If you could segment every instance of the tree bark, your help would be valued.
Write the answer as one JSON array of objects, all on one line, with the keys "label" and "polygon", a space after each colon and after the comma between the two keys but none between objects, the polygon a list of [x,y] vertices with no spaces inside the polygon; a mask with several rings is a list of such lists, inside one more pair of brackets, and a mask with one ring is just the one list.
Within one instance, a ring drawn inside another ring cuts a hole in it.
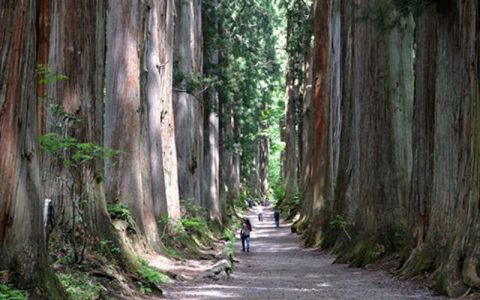
[{"label": "tree bark", "polygon": [[[226,207],[225,202],[220,200],[220,158],[219,145],[220,141],[219,98],[219,93],[217,90],[217,85],[209,86],[204,97],[204,171],[204,181],[203,185],[204,197],[204,202],[202,206],[208,210],[209,218],[221,223],[226,219]],[[220,37],[219,25],[220,21],[216,12],[218,5],[218,1],[214,0],[208,3],[204,3],[202,7],[202,23],[204,35],[204,61],[203,72],[205,75],[218,80],[220,67],[219,65],[220,45],[218,41]]]},{"label": "tree bark", "polygon": [[173,62],[174,4],[173,0],[167,0],[162,2],[150,0],[149,5],[150,9],[148,13],[147,26],[147,34],[144,64],[146,71],[145,78],[145,95],[148,105],[148,116],[150,147],[150,155],[154,210],[158,221],[164,214],[176,221],[180,219],[180,198],[177,168],[178,164],[177,155],[177,148],[175,143],[176,131],[174,116],[174,107],[172,95],[173,67]]},{"label": "tree bark", "polygon": [[[176,140],[178,163],[178,176],[180,199],[194,202],[198,205],[204,204],[202,188],[202,180],[204,164],[204,136],[204,115],[204,105],[199,88],[203,76],[202,71],[203,67],[201,9],[201,4],[200,0],[188,1],[178,0],[176,4],[175,32],[174,51],[175,73],[181,82],[179,86],[174,86],[173,101],[175,114]],[[174,81],[174,85],[180,83]]]},{"label": "tree bark", "polygon": [[329,158],[330,152],[329,140],[330,130],[330,74],[329,70],[330,66],[330,31],[331,9],[332,2],[328,1],[317,1],[315,8],[313,63],[312,72],[313,76],[312,107],[313,111],[312,113],[311,138],[312,142],[311,173],[306,176],[311,176],[309,185],[305,187],[303,200],[309,209],[309,227],[306,233],[306,244],[311,246],[318,245],[321,241],[322,229],[327,216],[327,207],[332,199],[328,199],[330,192],[329,188],[330,172]]},{"label": "tree bark", "polygon": [[105,146],[123,151],[123,155],[106,160],[105,164],[106,194],[108,200],[117,203],[123,203],[127,205],[138,227],[147,238],[150,245],[158,250],[160,244],[157,220],[154,211],[150,157],[150,148],[148,116],[148,106],[142,86],[142,64],[145,45],[144,41],[145,21],[148,11],[146,6],[140,1],[134,1],[124,2],[110,1],[107,28],[106,77],[105,130]]},{"label": "tree bark", "polygon": [[37,62],[37,40],[36,36],[37,8],[35,1],[23,0],[19,1],[0,1],[0,27],[6,29],[0,32],[0,151],[1,155],[0,160],[0,227],[0,269],[7,271],[8,279],[21,289],[31,290],[32,296],[41,299],[65,299],[66,295],[58,280],[49,268],[43,226],[43,205],[39,166],[37,97],[36,90],[37,84],[35,71]]}]

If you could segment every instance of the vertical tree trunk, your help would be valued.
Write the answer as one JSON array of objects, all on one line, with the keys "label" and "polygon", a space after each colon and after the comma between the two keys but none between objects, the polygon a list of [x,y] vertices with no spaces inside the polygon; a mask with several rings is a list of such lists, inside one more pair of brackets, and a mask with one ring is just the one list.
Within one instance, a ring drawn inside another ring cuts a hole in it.
[{"label": "vertical tree trunk", "polygon": [[[253,179],[256,181],[256,188],[258,196],[265,197],[269,192],[269,186],[268,177],[269,173],[268,169],[269,157],[269,139],[268,134],[265,133],[268,131],[268,123],[265,121],[261,121],[261,124],[259,128],[261,133],[257,141],[256,169],[257,177]],[[261,111],[267,111],[267,106],[266,99],[263,99],[261,106]]]},{"label": "vertical tree trunk", "polygon": [[[65,136],[74,136],[79,142],[103,145],[103,136],[105,49],[106,43],[105,36],[106,4],[103,0],[80,2],[54,0],[52,6],[52,16],[50,40],[49,66],[53,72],[68,76],[67,80],[57,82],[47,88],[50,102],[59,106],[62,111],[78,119],[71,128],[65,128],[64,117],[60,117],[51,110],[47,114],[47,128],[53,132],[57,131],[59,123],[63,124],[60,129]],[[49,188],[45,193],[45,197],[54,199],[57,212],[63,212],[63,222],[61,226],[68,233],[75,250],[75,241],[92,245],[99,240],[107,240],[120,247],[124,246],[111,222],[107,209],[103,181],[103,162],[99,159],[91,163],[68,169],[64,164],[59,166],[52,161],[46,161],[45,176]],[[123,251],[118,254],[122,267],[131,268],[134,263],[128,253]],[[74,256],[80,261],[83,246],[79,243]]]},{"label": "vertical tree trunk", "polygon": [[204,107],[200,94],[203,64],[201,21],[201,4],[200,0],[188,1],[178,0],[176,4],[174,53],[175,75],[173,99],[175,114],[176,140],[178,163],[178,180],[181,200],[194,201],[199,205],[203,203],[202,183],[204,157],[203,118]]},{"label": "vertical tree trunk", "polygon": [[35,71],[37,60],[37,42],[36,35],[37,9],[35,1],[22,0],[20,1],[1,1],[0,6],[0,27],[5,29],[0,32],[0,190],[0,269],[7,271],[8,279],[22,289],[30,289],[33,297],[40,299],[65,299],[63,288],[48,267],[42,216],[43,206],[39,165],[37,100]]},{"label": "vertical tree trunk", "polygon": [[[479,216],[478,197],[478,157],[479,81],[479,51],[480,19],[479,5],[477,1],[450,1],[439,3],[420,19],[419,24],[424,24],[424,29],[418,33],[417,82],[424,85],[418,87],[416,91],[416,102],[430,111],[417,121],[427,125],[425,132],[416,142],[419,155],[430,150],[430,158],[424,168],[428,173],[412,187],[412,193],[410,199],[410,210],[417,240],[417,246],[403,268],[403,273],[409,276],[428,271],[434,271],[434,284],[436,288],[445,292],[450,296],[455,297],[463,294],[469,286],[480,287],[479,261],[480,243],[478,232]],[[422,52],[422,47],[431,51]],[[432,178],[427,177],[431,172]]]},{"label": "vertical tree trunk", "polygon": [[106,77],[106,89],[107,97],[105,111],[105,146],[123,151],[123,155],[107,160],[105,164],[106,192],[107,200],[127,204],[136,223],[149,242],[152,247],[158,248],[160,241],[154,209],[150,163],[150,149],[148,125],[148,105],[142,87],[141,75],[143,64],[145,20],[148,11],[141,1],[132,1],[124,2],[110,1],[107,28]]},{"label": "vertical tree trunk", "polygon": [[285,182],[285,197],[286,203],[290,202],[297,188],[297,172],[298,160],[297,137],[297,108],[297,103],[300,97],[300,81],[298,77],[301,73],[298,69],[302,67],[300,62],[298,61],[300,57],[299,50],[296,44],[299,37],[296,35],[295,26],[298,26],[298,11],[296,11],[297,5],[293,4],[287,8],[287,49],[288,55],[286,81],[286,94],[285,117],[284,131],[282,131],[285,144],[285,151],[283,159],[283,175]]},{"label": "vertical tree trunk", "polygon": [[[217,90],[217,86],[210,86],[204,97],[204,153],[204,181],[203,185],[204,197],[204,201],[203,205],[208,211],[210,219],[221,223],[226,217],[226,209],[225,202],[221,201],[220,196],[220,163],[219,140],[220,136],[219,105],[219,94]],[[202,22],[204,37],[204,74],[218,80],[219,64],[219,50],[220,44],[218,41],[220,33],[219,30],[219,19],[216,12],[218,5],[218,1],[214,0],[209,3],[204,3],[202,9]]]},{"label": "vertical tree trunk", "polygon": [[150,0],[147,21],[147,34],[144,64],[146,70],[145,89],[145,95],[148,105],[148,116],[150,147],[150,154],[154,208],[157,220],[163,215],[167,215],[177,221],[180,217],[179,189],[177,168],[178,164],[177,155],[177,148],[175,142],[176,133],[175,128],[173,100],[172,96],[173,62],[174,4],[173,0],[168,0],[161,2]]},{"label": "vertical tree trunk", "polygon": [[330,126],[329,122],[330,118],[330,74],[329,70],[330,66],[330,30],[331,8],[331,0],[326,1],[317,1],[315,9],[313,64],[312,72],[313,78],[312,108],[313,110],[311,131],[313,144],[312,143],[311,172],[308,176],[311,176],[310,183],[304,190],[304,203],[310,208],[309,229],[306,234],[306,245],[318,245],[321,240],[322,229],[327,217],[327,209],[329,198],[330,170],[329,157],[330,153],[329,142]]}]

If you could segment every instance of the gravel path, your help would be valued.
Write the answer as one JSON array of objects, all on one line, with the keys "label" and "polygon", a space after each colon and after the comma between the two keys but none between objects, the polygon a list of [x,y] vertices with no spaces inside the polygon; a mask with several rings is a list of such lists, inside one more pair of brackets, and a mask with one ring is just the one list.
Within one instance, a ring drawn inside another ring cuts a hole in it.
[{"label": "gravel path", "polygon": [[393,279],[386,273],[353,268],[349,268],[345,265],[333,264],[334,258],[321,252],[302,248],[298,236],[290,233],[289,224],[281,224],[280,228],[275,228],[273,220],[273,214],[271,210],[264,210],[264,222],[258,222],[254,208],[249,216],[253,224],[252,241],[250,253],[241,252],[241,243],[237,240],[237,257],[240,261],[236,267],[231,279],[218,281],[181,283],[167,288],[165,292],[166,299],[276,299],[403,299],[445,299],[441,297],[435,297],[427,290],[416,287],[407,282],[403,282]]}]

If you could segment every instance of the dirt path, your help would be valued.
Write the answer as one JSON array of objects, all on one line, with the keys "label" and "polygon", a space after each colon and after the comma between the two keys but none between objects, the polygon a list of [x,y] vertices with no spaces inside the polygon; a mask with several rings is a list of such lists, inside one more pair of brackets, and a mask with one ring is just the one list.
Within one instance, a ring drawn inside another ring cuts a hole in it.
[{"label": "dirt path", "polygon": [[350,268],[345,265],[332,264],[334,258],[320,252],[301,248],[298,236],[290,233],[290,228],[288,224],[281,224],[281,228],[275,229],[272,210],[264,211],[264,222],[258,222],[255,209],[248,215],[253,222],[251,253],[245,253],[241,251],[241,242],[237,241],[237,256],[240,261],[237,265],[231,279],[222,281],[196,282],[185,283],[172,286],[166,289],[165,294],[167,299],[292,299],[411,299],[445,299],[441,297],[434,297],[428,290],[416,288],[407,282],[400,282],[381,272]]}]

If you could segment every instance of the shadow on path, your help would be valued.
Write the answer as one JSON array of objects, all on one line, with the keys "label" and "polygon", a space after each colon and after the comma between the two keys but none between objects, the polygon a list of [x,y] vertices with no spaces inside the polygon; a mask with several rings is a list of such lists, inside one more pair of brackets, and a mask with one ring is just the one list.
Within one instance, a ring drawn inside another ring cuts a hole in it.
[{"label": "shadow on path", "polygon": [[353,268],[349,268],[345,265],[333,264],[334,257],[321,252],[302,248],[298,236],[290,233],[290,224],[281,224],[280,228],[275,227],[273,219],[273,211],[264,208],[264,219],[262,223],[258,221],[256,209],[250,211],[248,216],[252,222],[253,227],[250,253],[241,252],[241,243],[237,234],[237,257],[241,262],[237,264],[231,279],[222,281],[194,282],[183,283],[169,287],[165,291],[166,299],[301,299],[399,299],[445,299],[433,296],[430,291],[413,286],[407,282],[401,282],[392,278],[386,273]]}]

